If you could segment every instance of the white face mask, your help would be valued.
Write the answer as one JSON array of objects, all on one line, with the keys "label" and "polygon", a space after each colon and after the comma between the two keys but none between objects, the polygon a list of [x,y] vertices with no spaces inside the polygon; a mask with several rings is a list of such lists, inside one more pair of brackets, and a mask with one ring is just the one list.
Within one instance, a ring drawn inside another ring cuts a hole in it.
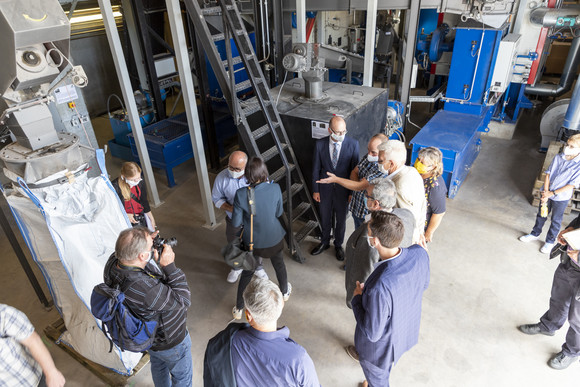
[{"label": "white face mask", "polygon": [[228,171],[231,177],[235,179],[241,178],[244,174],[244,171],[233,171],[229,169],[228,170]]},{"label": "white face mask", "polygon": [[345,137],[345,135],[340,136],[334,133],[332,133],[331,136],[332,139],[337,142],[341,142],[344,141]]},{"label": "white face mask", "polygon": [[378,160],[378,155],[376,156],[367,155],[367,160],[370,162],[377,162]]},{"label": "white face mask", "polygon": [[365,214],[364,221],[367,222],[371,220],[371,213],[370,213],[366,215]]},{"label": "white face mask", "polygon": [[573,148],[567,145],[566,147],[565,145],[563,152],[565,156],[575,156],[579,154],[580,152],[580,148]]},{"label": "white face mask", "polygon": [[389,173],[387,169],[386,170],[383,164],[380,164],[379,167],[380,172],[383,174],[388,175]]},{"label": "white face mask", "polygon": [[143,179],[136,180],[138,181],[130,180],[129,180],[124,177],[123,178],[123,179],[131,188],[137,186],[142,180]]}]

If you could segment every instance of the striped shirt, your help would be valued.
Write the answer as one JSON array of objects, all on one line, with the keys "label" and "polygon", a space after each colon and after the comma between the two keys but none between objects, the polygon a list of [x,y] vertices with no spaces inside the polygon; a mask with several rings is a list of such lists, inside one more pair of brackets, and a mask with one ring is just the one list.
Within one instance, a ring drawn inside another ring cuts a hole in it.
[{"label": "striped shirt", "polygon": [[29,338],[34,331],[34,328],[24,313],[14,308],[0,303],[0,386],[5,387],[19,386],[20,387],[36,387],[42,376],[42,371],[40,365],[36,362],[32,356],[20,342]]},{"label": "striped shirt", "polygon": [[148,264],[145,269],[121,265],[113,253],[105,267],[104,276],[106,285],[113,287],[118,284],[122,284],[121,288],[125,294],[125,305],[130,308],[133,313],[146,320],[159,319],[159,323],[154,344],[151,349],[158,351],[170,349],[183,341],[187,333],[187,310],[191,304],[189,287],[184,272],[172,263],[158,270],[152,263]]}]

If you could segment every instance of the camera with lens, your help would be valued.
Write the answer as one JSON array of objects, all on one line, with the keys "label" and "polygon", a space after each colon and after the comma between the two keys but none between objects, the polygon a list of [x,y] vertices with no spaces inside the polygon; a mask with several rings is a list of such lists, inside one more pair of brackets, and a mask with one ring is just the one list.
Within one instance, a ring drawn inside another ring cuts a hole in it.
[{"label": "camera with lens", "polygon": [[135,226],[139,225],[144,226],[146,226],[145,214],[133,214],[133,219],[134,219],[136,223],[133,225]]},{"label": "camera with lens", "polygon": [[177,246],[178,242],[176,238],[174,237],[166,239],[162,238],[159,234],[153,239],[153,247],[158,253],[158,257],[160,257],[163,251],[164,245],[167,245],[173,248]]}]

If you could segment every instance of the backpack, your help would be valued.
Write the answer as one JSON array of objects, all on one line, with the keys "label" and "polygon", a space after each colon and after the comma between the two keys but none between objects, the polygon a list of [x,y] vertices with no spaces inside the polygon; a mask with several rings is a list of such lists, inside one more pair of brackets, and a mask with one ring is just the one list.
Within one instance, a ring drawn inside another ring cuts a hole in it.
[{"label": "backpack", "polygon": [[106,337],[110,340],[111,344],[110,353],[115,343],[122,351],[139,352],[143,352],[150,348],[154,342],[158,325],[158,320],[153,320],[147,321],[135,315],[124,303],[125,295],[118,286],[114,288],[103,283],[94,287],[91,297],[91,311],[93,316],[102,321],[101,328]]}]

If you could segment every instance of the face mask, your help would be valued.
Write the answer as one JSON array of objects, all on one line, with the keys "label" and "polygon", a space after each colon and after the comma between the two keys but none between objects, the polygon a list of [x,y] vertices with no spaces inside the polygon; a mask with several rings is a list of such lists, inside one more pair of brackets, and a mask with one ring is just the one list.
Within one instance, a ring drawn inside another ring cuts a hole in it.
[{"label": "face mask", "polygon": [[332,139],[337,142],[341,142],[344,141],[345,137],[345,135],[340,136],[334,133],[332,133],[331,136]]},{"label": "face mask", "polygon": [[366,215],[365,215],[364,219],[366,223],[367,222],[371,220],[371,215],[370,213]]},{"label": "face mask", "polygon": [[123,178],[125,181],[131,188],[137,186],[142,180],[143,179],[136,180],[138,181],[129,180],[123,177]]},{"label": "face mask", "polygon": [[579,154],[580,153],[580,149],[576,148],[571,148],[569,145],[565,146],[563,151],[564,155],[569,156],[575,156]]},{"label": "face mask", "polygon": [[388,175],[389,173],[387,169],[386,170],[383,164],[380,164],[379,167],[380,172],[385,175]]},{"label": "face mask", "polygon": [[238,172],[237,171],[233,171],[229,169],[228,170],[228,171],[231,177],[235,179],[237,179],[243,176],[244,175],[244,171],[243,170]]},{"label": "face mask", "polygon": [[429,173],[429,171],[428,167],[423,164],[419,159],[417,159],[414,165],[419,174],[425,174]]},{"label": "face mask", "polygon": [[378,160],[378,155],[376,156],[367,155],[367,158],[368,162],[377,162]]}]

